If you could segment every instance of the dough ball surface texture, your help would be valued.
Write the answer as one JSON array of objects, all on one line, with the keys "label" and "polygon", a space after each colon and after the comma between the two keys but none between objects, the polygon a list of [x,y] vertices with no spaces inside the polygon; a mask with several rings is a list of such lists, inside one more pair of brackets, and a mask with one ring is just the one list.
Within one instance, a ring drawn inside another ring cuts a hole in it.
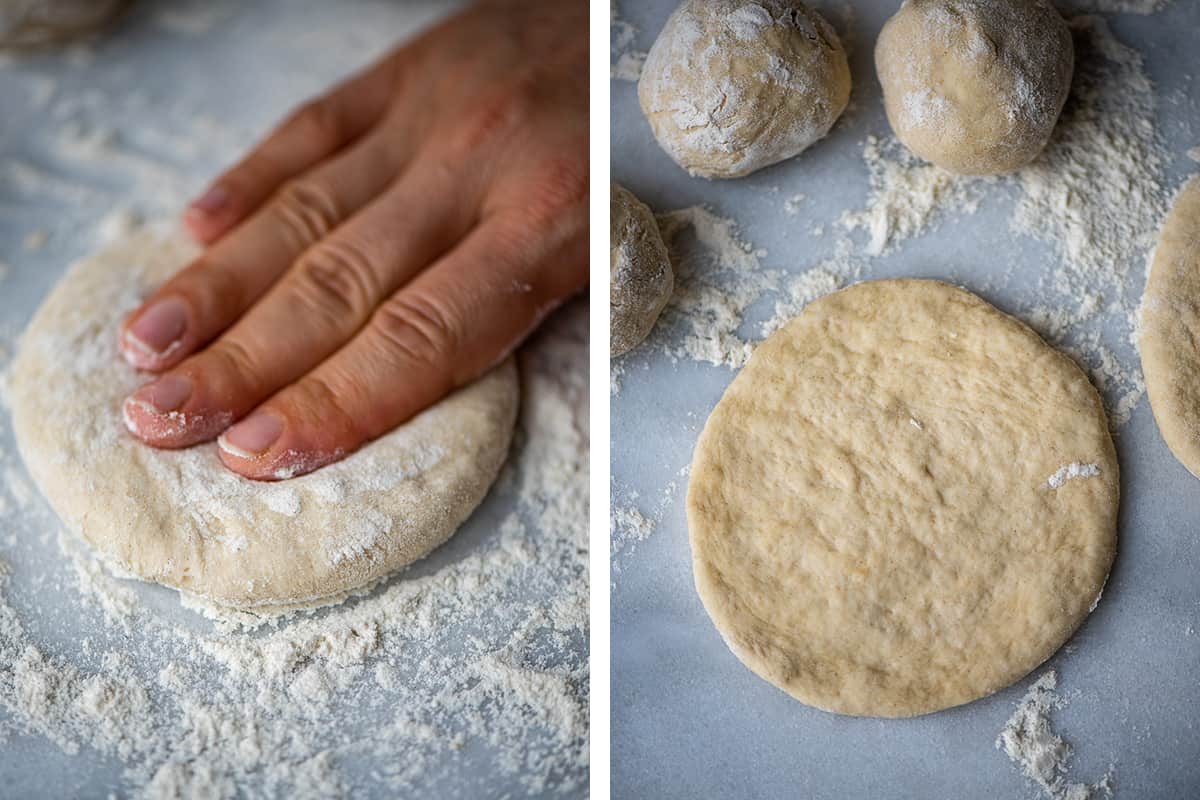
[{"label": "dough ball surface texture", "polygon": [[848,103],[851,80],[846,54],[834,30],[819,15],[800,2],[785,0],[687,0],[671,15],[648,54],[637,89],[642,108],[660,145],[675,161],[695,176],[732,179],[795,156],[826,135]]},{"label": "dough ball surface texture", "polygon": [[622,355],[636,346],[648,335],[671,296],[674,280],[667,249],[651,210],[630,192],[613,182],[610,193],[610,354],[614,357]]},{"label": "dough ball surface texture", "polygon": [[1118,465],[1100,399],[1084,373],[1025,326],[966,291],[932,280],[884,280],[862,283],[813,302],[802,314],[761,344],[711,413],[694,453],[687,503],[695,582],[704,606],[734,654],[755,673],[807,704],[839,714],[908,717],[955,706],[995,692],[1025,675],[1057,650],[1097,602],[1115,554],[1119,484]]},{"label": "dough ball surface texture", "polygon": [[1030,163],[1046,146],[1069,92],[1074,62],[1072,37],[1064,20],[1047,0],[907,0],[881,31],[875,49],[876,68],[883,92],[887,117],[896,136],[917,155],[959,175],[986,175],[1010,172]]},{"label": "dough ball surface texture", "polygon": [[67,526],[84,537],[108,562],[125,571],[236,608],[314,603],[366,585],[423,556],[449,537],[483,499],[506,457],[517,410],[519,391],[515,365],[510,361],[342,461],[304,476],[274,483],[250,481],[223,468],[214,443],[174,451],[153,449],[135,440],[124,428],[121,413],[124,398],[148,379],[121,360],[115,347],[119,323],[148,293],[196,255],[194,248],[180,239],[143,232],[73,266],[38,311],[22,339],[12,374],[10,396],[19,448],[36,482]]},{"label": "dough ball surface texture", "polygon": [[1142,307],[1142,325],[1139,346],[1147,390],[1156,422],[1164,439],[1175,456],[1194,475],[1200,478],[1200,351],[1196,345],[1200,340],[1200,178],[1193,178],[1180,193],[1164,227],[1154,258]]}]

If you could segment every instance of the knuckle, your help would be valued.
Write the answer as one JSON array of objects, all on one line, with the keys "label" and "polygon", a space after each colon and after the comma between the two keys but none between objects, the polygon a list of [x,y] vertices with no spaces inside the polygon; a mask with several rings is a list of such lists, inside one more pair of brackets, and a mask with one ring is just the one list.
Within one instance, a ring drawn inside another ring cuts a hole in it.
[{"label": "knuckle", "polygon": [[354,415],[344,406],[341,394],[320,374],[310,373],[294,385],[284,399],[294,407],[299,407],[302,414],[329,434],[335,434],[340,438],[347,434],[359,441],[363,436],[363,432]]},{"label": "knuckle", "polygon": [[434,374],[449,378],[452,358],[461,341],[458,326],[452,321],[454,317],[442,304],[425,293],[418,291],[406,291],[390,299],[375,312],[372,322],[373,332],[392,356],[408,364],[415,363],[430,370]]},{"label": "knuckle", "polygon": [[257,367],[256,361],[247,347],[238,340],[228,337],[223,337],[209,347],[202,356],[201,369],[207,382],[215,380],[235,395],[244,396],[249,393]]},{"label": "knuckle", "polygon": [[237,270],[210,257],[201,257],[176,288],[189,299],[192,308],[200,312],[204,319],[216,320],[219,325],[223,325],[228,315],[235,314],[245,307],[249,300],[247,283]]},{"label": "knuckle", "polygon": [[295,290],[304,307],[339,318],[363,318],[381,291],[369,256],[358,246],[348,241],[329,239],[307,250],[295,265]]},{"label": "knuckle", "polygon": [[341,143],[343,136],[343,127],[341,117],[333,104],[322,98],[304,103],[292,113],[285,125],[285,129],[294,130],[308,141],[327,150],[334,149]]},{"label": "knuckle", "polygon": [[495,140],[505,138],[531,118],[536,103],[537,89],[531,76],[523,76],[515,80],[502,90],[485,99],[461,129],[460,148],[468,152],[473,151]]},{"label": "knuckle", "polygon": [[277,193],[271,207],[278,221],[293,239],[293,244],[301,248],[319,240],[335,227],[341,217],[339,206],[333,193],[316,181],[300,179],[287,182]]},{"label": "knuckle", "polygon": [[565,216],[572,215],[582,209],[586,212],[589,200],[590,177],[586,160],[573,155],[560,155],[547,160],[536,173],[529,189],[526,210],[529,218],[533,223],[556,224]]}]

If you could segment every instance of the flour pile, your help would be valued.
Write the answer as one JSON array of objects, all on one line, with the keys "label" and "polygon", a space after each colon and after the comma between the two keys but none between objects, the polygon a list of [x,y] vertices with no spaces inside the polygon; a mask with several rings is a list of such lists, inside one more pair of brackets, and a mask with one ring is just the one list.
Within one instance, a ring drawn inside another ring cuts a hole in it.
[{"label": "flour pile", "polygon": [[1072,750],[1071,745],[1053,731],[1050,718],[1052,710],[1065,706],[1065,701],[1057,692],[1057,673],[1050,669],[1033,683],[1006,724],[995,743],[1022,771],[1025,776],[1036,783],[1050,800],[1096,800],[1112,796],[1113,768],[1095,784],[1068,781],[1064,776]]}]

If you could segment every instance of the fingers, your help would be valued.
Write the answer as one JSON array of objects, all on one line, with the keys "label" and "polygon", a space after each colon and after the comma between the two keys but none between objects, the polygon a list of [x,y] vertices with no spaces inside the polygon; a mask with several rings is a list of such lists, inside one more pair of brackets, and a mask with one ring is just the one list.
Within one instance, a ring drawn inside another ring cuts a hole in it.
[{"label": "fingers", "polygon": [[202,195],[191,203],[184,215],[185,224],[198,241],[206,244],[215,241],[256,210],[283,185],[358,139],[380,119],[397,89],[404,63],[402,51],[375,64],[336,87],[324,96],[301,106],[237,164],[216,179]]},{"label": "fingers", "polygon": [[386,301],[352,341],[310,373],[277,394],[220,437],[221,458],[228,468],[253,479],[272,480],[306,473],[338,459],[387,432],[504,359],[552,308],[587,282],[586,232],[548,248],[538,246],[511,220],[495,219],[479,227],[457,248]]},{"label": "fingers", "polygon": [[219,335],[260,298],[306,249],[384,190],[398,169],[397,158],[384,136],[370,136],[350,150],[285,185],[268,204],[231,235],[220,240],[198,260],[172,278],[130,315],[121,329],[120,346],[124,357],[137,368],[156,372],[172,367]]},{"label": "fingers", "polygon": [[182,447],[209,440],[280,389],[300,378],[345,344],[367,322],[376,307],[468,232],[474,221],[477,185],[457,171],[429,160],[414,168],[414,172],[304,254],[250,311],[214,343],[130,396],[124,408],[127,427],[141,440],[158,447]]}]

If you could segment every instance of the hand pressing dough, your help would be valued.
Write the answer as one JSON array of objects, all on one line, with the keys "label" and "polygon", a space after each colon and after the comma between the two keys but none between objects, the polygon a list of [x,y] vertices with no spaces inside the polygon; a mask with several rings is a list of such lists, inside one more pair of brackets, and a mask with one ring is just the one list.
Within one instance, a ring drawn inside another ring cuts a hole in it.
[{"label": "hand pressing dough", "polygon": [[797,155],[827,134],[848,103],[851,81],[847,57],[836,34],[821,16],[796,0],[685,0],[672,14],[647,55],[637,89],[641,106],[661,147],[691,174],[711,178],[735,178]]},{"label": "hand pressing dough", "polygon": [[813,302],[802,314],[759,346],[712,413],[695,450],[687,502],[695,581],[706,609],[735,655],[755,673],[811,706],[843,714],[900,717],[932,712],[986,696],[1016,681],[1055,652],[1097,602],[1114,556],[1119,484],[1118,467],[1101,400],[1082,371],[1021,323],[962,289],[925,279],[865,282]]},{"label": "hand pressing dough", "polygon": [[1147,390],[1156,422],[1165,441],[1178,460],[1195,476],[1200,477],[1200,178],[1192,178],[1180,193],[1166,222],[1154,258],[1142,307],[1142,322],[1139,346]]},{"label": "hand pressing dough", "polygon": [[957,174],[987,175],[1011,172],[1031,162],[1045,148],[1068,95],[1073,69],[1073,42],[1066,23],[1048,0],[907,0],[880,32],[875,51],[876,67],[882,87],[887,117],[897,137],[917,155]]},{"label": "hand pressing dough", "polygon": [[423,556],[450,537],[485,496],[507,454],[518,404],[518,380],[511,360],[346,459],[310,474],[274,484],[243,479],[221,466],[214,443],[173,451],[151,449],[127,434],[120,415],[124,398],[148,379],[121,360],[115,347],[119,323],[148,293],[196,255],[184,241],[143,232],[73,267],[49,296],[25,332],[12,373],[10,396],[18,444],[34,479],[67,526],[84,537],[108,561],[131,574],[235,607],[314,603],[366,585]]},{"label": "hand pressing dough", "polygon": [[667,249],[651,210],[629,191],[614,182],[611,186],[610,203],[610,356],[615,357],[622,355],[635,347],[648,335],[671,296],[675,283]]}]

